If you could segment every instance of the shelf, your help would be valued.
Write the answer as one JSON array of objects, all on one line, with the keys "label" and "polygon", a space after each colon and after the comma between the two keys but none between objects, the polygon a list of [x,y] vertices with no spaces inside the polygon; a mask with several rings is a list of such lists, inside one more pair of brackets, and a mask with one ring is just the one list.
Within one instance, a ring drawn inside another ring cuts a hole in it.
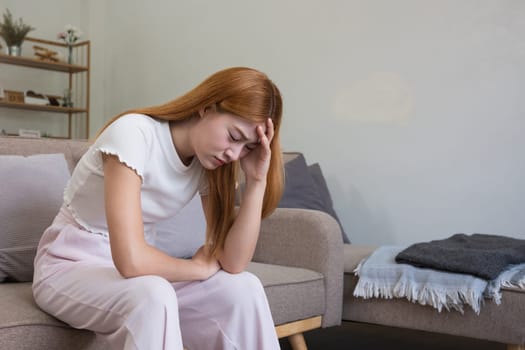
[{"label": "shelf", "polygon": [[70,73],[76,73],[81,72],[88,71],[88,67],[73,65],[61,62],[51,62],[38,60],[21,56],[13,56],[2,54],[0,54],[0,63],[7,63],[9,64],[27,67],[34,68]]},{"label": "shelf", "polygon": [[88,109],[82,108],[70,108],[58,106],[44,105],[31,104],[21,103],[14,103],[10,102],[0,101],[0,107],[18,109],[49,112],[60,113],[86,113]]},{"label": "shelf", "polygon": [[45,139],[43,138],[52,139],[61,139],[65,140],[69,139],[67,137],[55,136],[44,136],[36,138],[31,137],[27,137],[19,136],[18,134],[14,134],[10,133],[5,135],[0,135],[0,137],[18,138],[31,139]]},{"label": "shelf", "polygon": [[[54,62],[47,60],[41,60],[37,57],[29,56],[11,56],[4,53],[0,53],[0,66],[6,65],[31,68],[34,70],[46,70],[50,72],[61,73],[65,73],[68,77],[67,87],[75,97],[74,102],[75,107],[71,108],[59,106],[45,105],[30,103],[23,103],[20,99],[12,98],[0,100],[0,109],[11,109],[24,110],[30,112],[40,111],[45,112],[49,115],[55,114],[68,117],[63,119],[67,124],[67,135],[65,138],[71,139],[73,135],[73,127],[78,128],[77,122],[84,121],[84,127],[85,139],[89,137],[90,95],[90,40],[74,43],[71,50],[76,64],[69,64],[63,61],[58,62]],[[52,52],[66,50],[70,47],[62,42],[26,37],[25,41],[34,43],[33,48],[39,46]],[[60,96],[51,96],[55,98],[60,99]],[[24,117],[27,113],[23,113],[20,117]],[[43,115],[38,117],[46,117]]]}]

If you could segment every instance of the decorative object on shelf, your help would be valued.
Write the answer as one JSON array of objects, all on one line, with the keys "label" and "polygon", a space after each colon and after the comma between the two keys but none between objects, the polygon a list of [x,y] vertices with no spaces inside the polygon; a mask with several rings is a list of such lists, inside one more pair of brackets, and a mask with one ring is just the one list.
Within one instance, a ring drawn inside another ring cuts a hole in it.
[{"label": "decorative object on shelf", "polygon": [[72,90],[69,88],[64,89],[63,102],[62,106],[65,107],[69,107],[69,108],[73,107],[72,94]]},{"label": "decorative object on shelf", "polygon": [[5,100],[10,103],[24,103],[24,93],[20,91],[6,90],[4,90]]},{"label": "decorative object on shelf", "polygon": [[60,60],[57,58],[58,52],[42,47],[37,45],[33,45],[34,53],[37,58],[42,61],[46,61],[57,62]]},{"label": "decorative object on shelf", "polygon": [[54,96],[50,96],[48,95],[47,97],[49,101],[49,105],[54,106],[60,106],[60,104],[58,100],[59,98]]},{"label": "decorative object on shelf", "polygon": [[41,136],[40,130],[23,129],[19,129],[18,136],[23,137],[38,138],[42,137]]},{"label": "decorative object on shelf", "polygon": [[31,90],[27,90],[24,95],[24,103],[31,104],[42,105],[46,105],[50,104],[48,99],[45,95],[36,93],[35,92]]},{"label": "decorative object on shelf", "polygon": [[58,33],[57,37],[58,39],[62,39],[66,44],[68,49],[68,63],[71,64],[73,63],[72,51],[73,45],[82,35],[83,34],[80,29],[76,27],[69,24],[65,26],[65,28],[63,32]]},{"label": "decorative object on shelf", "polygon": [[30,26],[31,25],[24,24],[22,18],[19,18],[18,21],[14,20],[12,15],[8,8],[3,15],[3,22],[0,22],[0,35],[4,40],[8,48],[8,55],[19,56],[21,55],[21,46],[28,32],[36,29]]}]

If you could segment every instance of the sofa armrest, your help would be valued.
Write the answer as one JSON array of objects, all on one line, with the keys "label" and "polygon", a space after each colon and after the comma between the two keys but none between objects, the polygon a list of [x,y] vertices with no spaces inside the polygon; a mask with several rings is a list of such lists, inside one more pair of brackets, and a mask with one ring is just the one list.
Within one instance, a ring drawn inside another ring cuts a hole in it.
[{"label": "sofa armrest", "polygon": [[253,260],[257,262],[304,268],[319,272],[324,276],[326,308],[322,326],[326,327],[340,324],[342,313],[342,301],[344,266],[343,243],[339,225],[336,220],[326,213],[315,210],[283,208],[277,208],[271,215],[262,221],[260,234]]}]

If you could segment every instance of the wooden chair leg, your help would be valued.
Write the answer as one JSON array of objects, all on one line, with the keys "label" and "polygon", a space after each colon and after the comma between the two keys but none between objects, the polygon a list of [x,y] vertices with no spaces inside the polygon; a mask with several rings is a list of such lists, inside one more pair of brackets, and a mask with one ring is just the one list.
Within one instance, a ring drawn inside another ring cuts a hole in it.
[{"label": "wooden chair leg", "polygon": [[290,344],[293,350],[307,350],[307,348],[303,333],[304,332],[321,327],[323,317],[319,316],[314,317],[285,324],[280,325],[276,327],[276,331],[278,338],[282,338],[287,337]]},{"label": "wooden chair leg", "polygon": [[292,322],[276,326],[276,331],[278,338],[282,338],[291,336],[297,334],[301,334],[304,332],[315,329],[321,327],[322,321],[322,317],[320,316],[310,318],[306,319]]},{"label": "wooden chair leg", "polygon": [[298,333],[289,336],[288,339],[293,350],[307,350],[306,342],[302,333]]},{"label": "wooden chair leg", "polygon": [[519,345],[511,344],[507,344],[507,350],[525,350],[525,345]]}]

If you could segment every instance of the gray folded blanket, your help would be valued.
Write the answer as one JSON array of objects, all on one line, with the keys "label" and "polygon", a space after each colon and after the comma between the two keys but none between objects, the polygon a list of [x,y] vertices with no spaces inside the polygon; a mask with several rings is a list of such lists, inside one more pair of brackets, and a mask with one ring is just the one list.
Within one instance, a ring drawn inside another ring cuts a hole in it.
[{"label": "gray folded blanket", "polygon": [[511,265],[525,263],[525,240],[496,235],[480,234],[456,234],[446,239],[414,244],[399,253],[394,260],[398,263],[404,263],[419,267],[428,268],[458,273],[470,274],[486,280],[493,280],[502,272]]}]

